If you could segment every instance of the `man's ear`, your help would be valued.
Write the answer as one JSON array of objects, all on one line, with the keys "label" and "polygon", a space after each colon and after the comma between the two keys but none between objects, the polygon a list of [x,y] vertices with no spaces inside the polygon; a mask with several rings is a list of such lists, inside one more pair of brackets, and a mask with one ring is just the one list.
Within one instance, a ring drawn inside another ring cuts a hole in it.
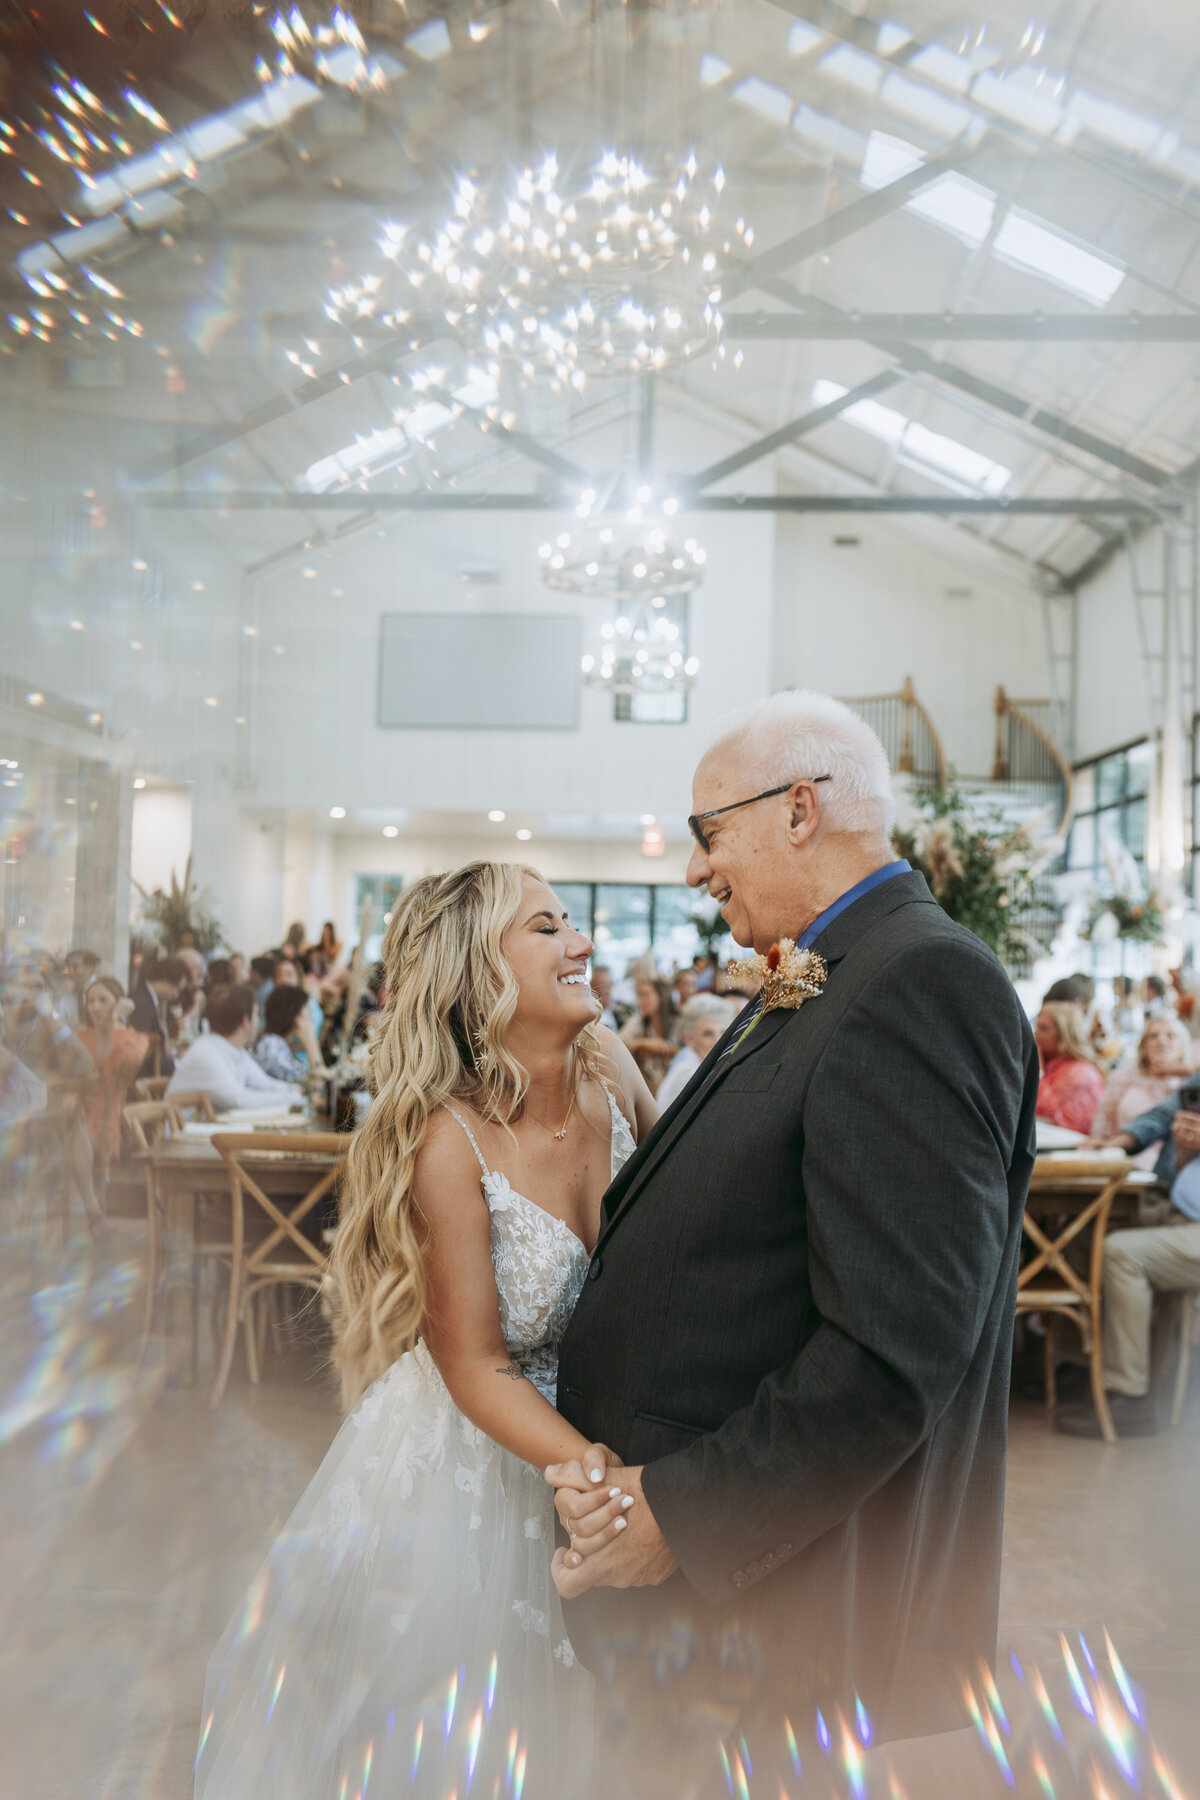
[{"label": "man's ear", "polygon": [[789,810],[789,834],[795,844],[807,842],[816,830],[820,816],[820,803],[816,787],[810,782],[797,782],[788,797]]}]

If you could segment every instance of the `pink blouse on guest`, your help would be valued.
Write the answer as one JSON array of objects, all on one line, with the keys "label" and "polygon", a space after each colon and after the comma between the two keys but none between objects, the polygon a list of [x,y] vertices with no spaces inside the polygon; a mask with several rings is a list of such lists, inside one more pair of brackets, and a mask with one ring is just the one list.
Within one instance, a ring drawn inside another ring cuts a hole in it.
[{"label": "pink blouse on guest", "polygon": [[1039,1088],[1037,1115],[1058,1126],[1085,1134],[1090,1133],[1104,1086],[1104,1078],[1096,1065],[1080,1059],[1059,1055],[1051,1059],[1044,1071]]},{"label": "pink blouse on guest", "polygon": [[[1116,1070],[1108,1079],[1095,1117],[1094,1130],[1097,1135],[1109,1138],[1115,1136],[1136,1117],[1158,1105],[1176,1091],[1186,1078],[1182,1075],[1154,1076],[1135,1066]],[[1132,1158],[1137,1167],[1153,1169],[1162,1143],[1154,1143]]]}]

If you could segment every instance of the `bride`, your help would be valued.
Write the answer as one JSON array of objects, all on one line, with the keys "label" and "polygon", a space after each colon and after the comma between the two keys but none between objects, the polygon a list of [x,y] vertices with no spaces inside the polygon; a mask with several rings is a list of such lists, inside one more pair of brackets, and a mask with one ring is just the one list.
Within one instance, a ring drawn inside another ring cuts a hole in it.
[{"label": "bride", "polygon": [[[348,1153],[333,1263],[339,1310],[336,1357],[349,1416],[219,1644],[209,1666],[196,1771],[196,1800],[363,1800],[371,1793],[568,1800],[587,1791],[592,1711],[591,1680],[575,1661],[550,1573],[554,1511],[545,1465],[583,1456],[590,1447],[554,1410],[558,1344],[586,1275],[605,1188],[655,1117],[654,1103],[627,1049],[596,1021],[586,970],[592,947],[533,869],[481,862],[416,883],[396,907],[384,946],[388,998],[373,1055],[373,1104]],[[625,1524],[615,1488],[589,1522],[611,1535]]]}]

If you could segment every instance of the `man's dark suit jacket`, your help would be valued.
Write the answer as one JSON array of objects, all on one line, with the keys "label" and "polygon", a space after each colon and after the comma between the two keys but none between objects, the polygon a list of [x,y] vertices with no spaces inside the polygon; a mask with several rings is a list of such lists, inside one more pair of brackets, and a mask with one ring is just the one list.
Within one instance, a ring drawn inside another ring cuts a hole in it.
[{"label": "man's dark suit jacket", "polygon": [[163,1018],[156,1004],[156,996],[144,980],[133,989],[134,1007],[128,1023],[134,1029],[150,1035],[154,1041],[139,1072],[139,1076],[170,1075],[174,1073],[175,1063],[170,1044],[165,1034]]},{"label": "man's dark suit jacket", "polygon": [[724,1061],[718,1048],[612,1184],[587,1283],[561,1347],[558,1407],[576,1428],[644,1469],[644,1494],[681,1570],[659,1589],[594,1589],[566,1609],[571,1640],[587,1664],[673,1628],[676,1643],[737,1624],[763,1660],[765,1683],[788,1706],[862,1700],[885,1737],[950,1728],[965,1722],[960,1673],[995,1651],[1012,1328],[1023,1207],[1034,1155],[1037,1060],[1028,1023],[1003,968],[979,939],[947,919],[916,872],[879,884],[836,918],[813,946],[829,966],[825,990],[796,1011],[771,1010]]}]

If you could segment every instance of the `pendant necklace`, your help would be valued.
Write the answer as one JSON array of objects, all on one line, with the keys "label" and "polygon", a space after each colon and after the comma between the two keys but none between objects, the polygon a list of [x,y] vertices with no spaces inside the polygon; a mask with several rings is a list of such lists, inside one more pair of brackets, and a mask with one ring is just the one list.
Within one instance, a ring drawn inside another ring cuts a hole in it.
[{"label": "pendant necklace", "polygon": [[562,1124],[558,1130],[554,1130],[543,1121],[538,1115],[533,1113],[531,1108],[526,1108],[538,1124],[552,1136],[554,1140],[560,1142],[564,1140],[577,1100],[579,1088],[577,1079],[572,1092],[570,1104]]}]

